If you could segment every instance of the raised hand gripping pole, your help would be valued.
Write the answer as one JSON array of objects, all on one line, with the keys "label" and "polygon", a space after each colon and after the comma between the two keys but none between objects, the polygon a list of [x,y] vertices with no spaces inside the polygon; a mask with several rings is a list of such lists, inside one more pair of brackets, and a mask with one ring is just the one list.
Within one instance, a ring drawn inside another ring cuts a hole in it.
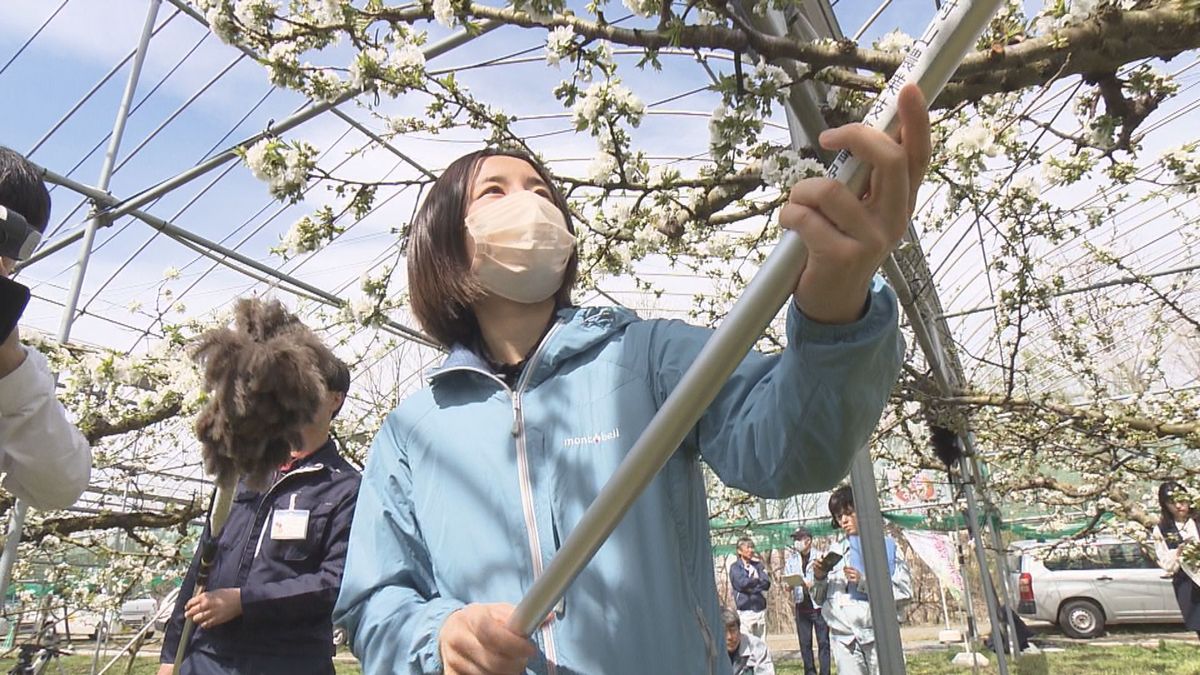
[{"label": "raised hand gripping pole", "polygon": [[[563,596],[567,588],[615,528],[628,509],[670,457],[794,290],[807,252],[799,236],[787,230],[742,295],[589,508],[540,577],[535,581],[510,618],[509,627],[523,635],[531,635]],[[897,94],[905,83],[916,83],[930,103],[936,98],[999,6],[1001,0],[946,0],[923,36],[913,46],[863,122],[893,133],[898,123]],[[849,186],[858,195],[864,192],[869,174],[868,168],[844,152],[833,163],[826,174]]]}]

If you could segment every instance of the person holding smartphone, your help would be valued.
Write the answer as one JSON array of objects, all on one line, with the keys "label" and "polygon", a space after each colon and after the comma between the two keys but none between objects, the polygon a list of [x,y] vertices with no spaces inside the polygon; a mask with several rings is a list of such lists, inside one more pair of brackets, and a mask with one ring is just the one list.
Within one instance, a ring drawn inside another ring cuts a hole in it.
[{"label": "person holding smartphone", "polygon": [[[29,290],[8,278],[16,262],[13,258],[0,256],[0,308],[4,325],[0,337],[0,472],[4,472],[3,488],[38,510],[65,508],[75,502],[89,484],[92,451],[82,433],[70,422],[55,395],[55,380],[42,353],[21,344],[16,324],[29,297]],[[8,218],[41,232],[47,225],[50,213],[50,197],[37,169],[21,155],[5,147],[0,147],[0,205]]]},{"label": "person holding smartphone", "polygon": [[[830,495],[829,506],[833,527],[842,530],[846,536],[840,544],[840,557],[831,554],[812,564],[813,584],[810,590],[814,601],[821,604],[823,616],[829,628],[833,658],[839,675],[877,675],[880,671],[875,649],[875,639],[868,595],[874,582],[865,578],[861,543],[851,487],[844,484]],[[888,535],[885,539],[890,580],[897,605],[912,598],[910,572],[892,537]]]}]

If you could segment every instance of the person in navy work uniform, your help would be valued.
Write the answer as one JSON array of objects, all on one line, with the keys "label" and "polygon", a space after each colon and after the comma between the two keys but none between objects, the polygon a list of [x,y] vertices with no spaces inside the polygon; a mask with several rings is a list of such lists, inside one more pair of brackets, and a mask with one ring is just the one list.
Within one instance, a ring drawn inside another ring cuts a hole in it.
[{"label": "person in navy work uniform", "polygon": [[286,673],[290,675],[330,675],[334,674],[332,610],[340,588],[350,531],[361,478],[360,473],[343,458],[330,434],[331,423],[345,401],[351,375],[346,365],[335,359],[324,366],[327,394],[317,417],[302,429],[303,447],[292,451],[290,461],[278,470],[265,493],[240,485],[226,524],[219,536],[217,553],[205,592],[193,595],[199,556],[194,557],[164,636],[159,675],[170,674],[186,617],[194,619],[196,626],[179,673],[193,675]]}]

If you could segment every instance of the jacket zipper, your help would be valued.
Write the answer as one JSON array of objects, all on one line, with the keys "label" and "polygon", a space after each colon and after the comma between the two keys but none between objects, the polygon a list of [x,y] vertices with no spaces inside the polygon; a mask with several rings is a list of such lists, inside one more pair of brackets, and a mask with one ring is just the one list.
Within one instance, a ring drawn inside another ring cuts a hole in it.
[{"label": "jacket zipper", "polygon": [[[518,478],[523,513],[535,582],[543,574],[542,557],[535,513],[524,429],[521,397],[531,374],[536,367],[545,346],[562,325],[557,321],[539,344],[527,362],[515,389],[509,387],[502,379],[487,371],[470,366],[458,366],[437,372],[438,377],[446,372],[461,371],[478,373],[496,382],[509,394],[513,409],[513,424],[511,431],[516,443]],[[549,675],[557,674],[557,655],[551,626],[547,623],[541,627]]]},{"label": "jacket zipper", "polygon": [[[535,581],[540,578],[543,572],[542,556],[537,526],[528,461],[521,397],[532,373],[535,369],[545,346],[557,331],[561,324],[556,323],[542,340],[527,363],[512,394],[514,421],[512,432],[516,440],[518,471],[518,477]],[[546,654],[547,667],[549,675],[555,675],[557,671],[557,657],[552,628],[549,623],[544,623],[541,628]]]}]

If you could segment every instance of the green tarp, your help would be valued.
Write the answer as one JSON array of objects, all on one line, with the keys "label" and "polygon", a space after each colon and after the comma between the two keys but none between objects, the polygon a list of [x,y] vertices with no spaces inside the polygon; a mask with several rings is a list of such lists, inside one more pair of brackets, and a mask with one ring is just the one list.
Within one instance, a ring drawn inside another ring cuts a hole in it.
[{"label": "green tarp", "polygon": [[[820,520],[810,520],[757,524],[747,521],[736,522],[713,520],[710,525],[714,556],[733,555],[737,539],[747,535],[754,540],[756,549],[761,551],[787,548],[791,543],[790,534],[801,524],[818,537],[829,536],[835,534],[831,521],[827,518]],[[957,531],[965,529],[966,522],[964,517],[934,518],[903,512],[886,512],[882,515],[887,521],[903,529],[913,529],[935,531]],[[1085,528],[1089,523],[1081,522],[1059,529],[1036,528],[1016,523],[1001,523],[1001,529],[1010,533],[1017,539],[1054,539],[1072,536]],[[1106,514],[1101,523],[1111,519],[1112,514]]]}]

